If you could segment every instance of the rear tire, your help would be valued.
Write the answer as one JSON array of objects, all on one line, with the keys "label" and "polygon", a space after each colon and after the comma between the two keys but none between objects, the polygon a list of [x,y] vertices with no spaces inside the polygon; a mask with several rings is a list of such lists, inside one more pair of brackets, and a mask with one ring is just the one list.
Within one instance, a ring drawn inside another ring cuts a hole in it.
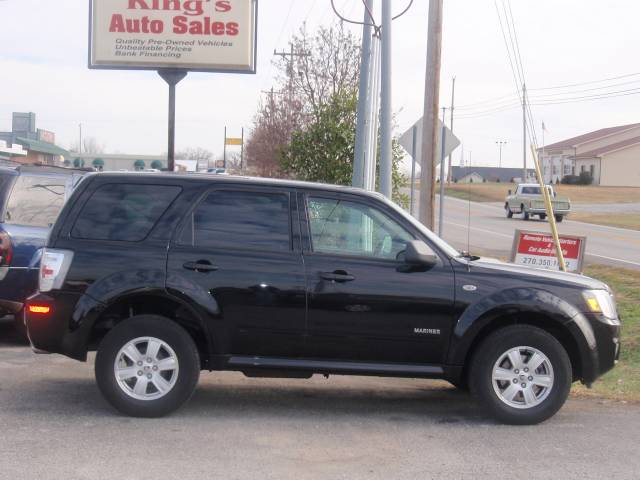
[{"label": "rear tire", "polygon": [[164,317],[153,315],[140,315],[128,319],[117,325],[105,336],[99,347],[95,364],[95,373],[98,386],[103,395],[112,406],[124,414],[137,417],[161,417],[174,411],[184,404],[192,395],[199,379],[200,363],[198,351],[191,337],[181,326]]},{"label": "rear tire", "polygon": [[539,216],[540,220],[545,220],[547,216],[546,214],[540,214]]},{"label": "rear tire", "polygon": [[540,423],[553,416],[564,404],[568,396],[572,380],[572,368],[567,352],[557,339],[542,329],[527,325],[515,325],[498,330],[487,337],[478,347],[471,361],[469,379],[471,391],[497,419],[504,423],[516,425],[527,425]]}]

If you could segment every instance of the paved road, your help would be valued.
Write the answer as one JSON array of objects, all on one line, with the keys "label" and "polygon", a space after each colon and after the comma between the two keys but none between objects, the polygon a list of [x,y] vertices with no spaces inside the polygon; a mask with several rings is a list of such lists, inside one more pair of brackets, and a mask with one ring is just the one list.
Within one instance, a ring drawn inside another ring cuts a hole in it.
[{"label": "paved road", "polygon": [[[573,398],[556,417],[537,427],[513,427],[497,425],[463,394],[438,381],[341,377],[294,380],[247,379],[234,373],[204,373],[191,403],[169,418],[148,420],[127,418],[114,413],[100,396],[93,382],[92,365],[79,363],[60,356],[37,356],[16,342],[0,341],[0,479],[56,479],[75,480],[177,478],[185,480],[210,478],[233,479],[491,479],[504,477],[534,479],[637,479],[640,471],[640,406]],[[0,340],[11,330],[0,325]]]},{"label": "paved road", "polygon": [[[549,222],[536,219],[528,221],[517,218],[507,219],[502,208],[493,204],[470,202],[450,197],[445,197],[444,238],[458,248],[467,249],[467,240],[469,231],[471,251],[478,250],[492,255],[507,256],[511,250],[515,229],[525,229],[549,232]],[[559,224],[560,233],[587,236],[586,260],[593,263],[600,263],[635,269],[640,269],[640,231],[609,227],[567,220]],[[467,227],[469,215],[469,208],[471,213],[470,231]]]}]

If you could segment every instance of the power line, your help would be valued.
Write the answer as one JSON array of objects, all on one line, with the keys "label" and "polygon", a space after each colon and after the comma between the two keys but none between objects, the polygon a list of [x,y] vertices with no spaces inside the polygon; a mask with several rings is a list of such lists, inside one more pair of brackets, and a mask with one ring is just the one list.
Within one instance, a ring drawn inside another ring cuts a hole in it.
[{"label": "power line", "polygon": [[634,76],[640,76],[640,72],[635,72],[637,73],[633,73],[602,79],[576,83],[556,86],[545,87],[530,89],[535,91],[546,90],[551,90],[556,89],[567,88],[577,86],[582,86],[592,84],[606,82],[604,81],[616,80],[624,78],[628,78]]}]

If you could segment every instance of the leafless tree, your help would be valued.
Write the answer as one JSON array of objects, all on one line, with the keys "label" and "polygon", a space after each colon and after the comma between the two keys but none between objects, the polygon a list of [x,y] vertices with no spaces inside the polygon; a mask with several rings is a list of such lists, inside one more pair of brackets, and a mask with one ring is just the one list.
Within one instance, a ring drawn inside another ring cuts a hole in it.
[{"label": "leafless tree", "polygon": [[[97,154],[101,154],[105,153],[105,145],[99,143],[95,137],[85,137],[82,142],[82,153],[93,155]],[[80,152],[80,146],[79,142],[75,142],[75,143],[71,145],[71,150],[75,152]]]},{"label": "leafless tree", "polygon": [[290,141],[293,132],[304,128],[316,118],[322,107],[337,93],[357,86],[359,70],[359,53],[360,49],[358,39],[340,25],[322,27],[314,34],[310,34],[304,25],[291,39],[294,55],[280,58],[273,63],[278,72],[276,87],[266,94],[266,98],[260,105],[254,120],[253,128],[245,145],[245,157],[247,166],[250,172],[261,176],[282,176],[279,164],[279,153]]}]

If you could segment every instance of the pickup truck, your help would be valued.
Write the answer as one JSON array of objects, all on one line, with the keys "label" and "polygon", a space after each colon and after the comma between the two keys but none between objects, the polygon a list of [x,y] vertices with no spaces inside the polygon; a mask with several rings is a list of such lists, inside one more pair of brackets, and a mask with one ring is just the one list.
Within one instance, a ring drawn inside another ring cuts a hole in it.
[{"label": "pickup truck", "polygon": [[[514,214],[522,214],[524,220],[529,220],[532,216],[536,215],[543,221],[547,215],[543,195],[539,184],[518,184],[514,194],[510,189],[504,205],[507,218],[512,218]],[[569,198],[558,196],[551,185],[546,186],[550,194],[554,215],[557,222],[561,222],[565,216],[570,213],[571,206]]]},{"label": "pickup truck", "polygon": [[17,330],[24,331],[23,317],[21,313],[25,299],[36,290],[39,266],[39,249],[44,246],[51,227],[55,221],[66,200],[78,182],[86,172],[83,171],[50,166],[32,165],[14,167],[0,167],[0,316],[14,315]]}]

